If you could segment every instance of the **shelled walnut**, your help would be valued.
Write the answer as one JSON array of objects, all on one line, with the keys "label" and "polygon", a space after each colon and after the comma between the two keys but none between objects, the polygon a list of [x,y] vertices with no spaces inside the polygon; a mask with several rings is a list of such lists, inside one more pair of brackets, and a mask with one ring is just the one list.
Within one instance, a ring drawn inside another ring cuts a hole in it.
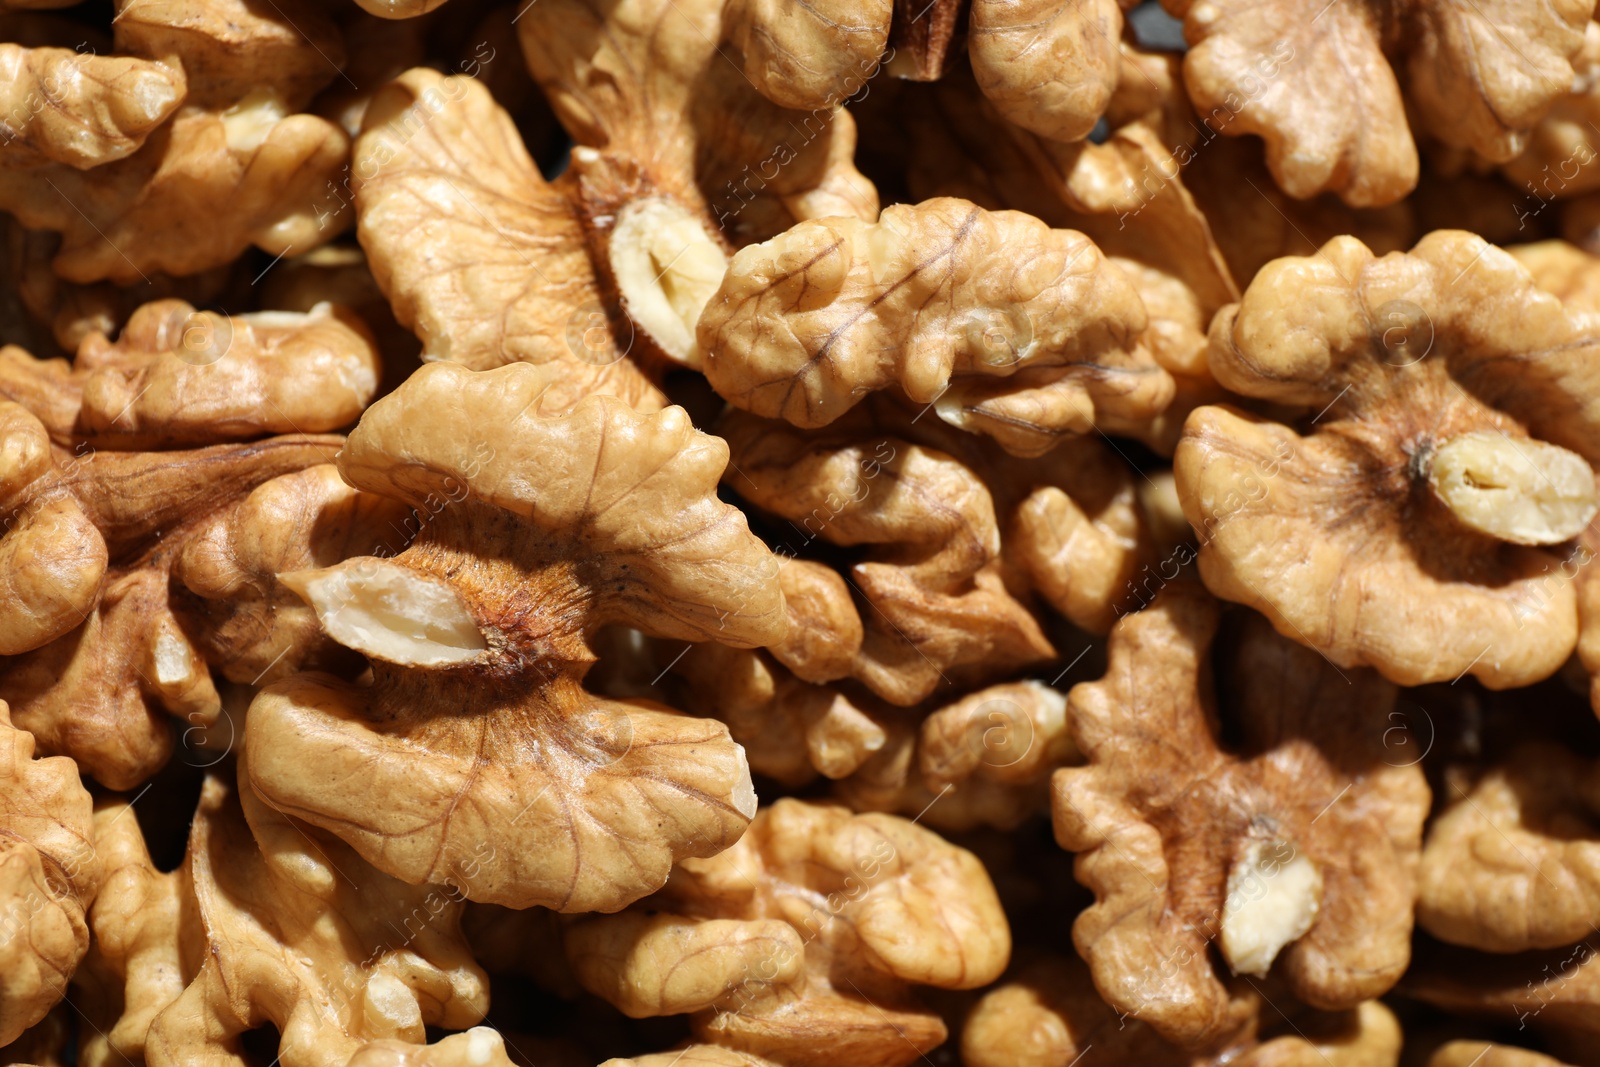
[{"label": "shelled walnut", "polygon": [[1010,933],[985,871],[973,855],[904,820],[888,815],[852,815],[846,809],[785,799],[759,813],[740,842],[716,857],[683,861],[661,893],[621,914],[580,919],[566,933],[566,951],[582,985],[636,1017],[694,1012],[693,1027],[699,1039],[797,1067],[841,1061],[883,1067],[907,1065],[945,1039],[945,1026],[937,1015],[917,1005],[911,987],[974,988],[992,981],[1004,968],[1010,952]]}]

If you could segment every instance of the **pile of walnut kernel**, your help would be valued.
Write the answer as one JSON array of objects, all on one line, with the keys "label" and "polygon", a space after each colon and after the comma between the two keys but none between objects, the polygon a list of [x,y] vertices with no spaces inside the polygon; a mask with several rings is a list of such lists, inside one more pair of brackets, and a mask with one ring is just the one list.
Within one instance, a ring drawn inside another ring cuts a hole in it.
[{"label": "pile of walnut kernel", "polygon": [[812,0],[0,0],[0,1064],[299,1067],[1222,1067],[1593,1067],[1600,1064],[1600,34],[1594,0]]}]

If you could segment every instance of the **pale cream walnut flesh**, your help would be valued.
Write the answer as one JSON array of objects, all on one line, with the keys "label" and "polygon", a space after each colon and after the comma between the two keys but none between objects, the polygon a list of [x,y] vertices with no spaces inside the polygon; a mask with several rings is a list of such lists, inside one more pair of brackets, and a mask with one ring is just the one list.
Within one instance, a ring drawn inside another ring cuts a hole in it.
[{"label": "pale cream walnut flesh", "polygon": [[1518,442],[1503,434],[1475,432],[1448,439],[1435,448],[1428,460],[1428,480],[1434,491],[1458,519],[1474,529],[1507,542],[1526,545],[1555,545],[1579,535],[1600,507],[1593,471],[1581,456],[1558,446],[1535,440]]},{"label": "pale cream walnut flesh", "polygon": [[1249,840],[1228,875],[1219,939],[1221,950],[1235,973],[1264,977],[1282,948],[1305,934],[1314,923],[1323,891],[1322,877],[1315,864],[1287,840]]}]

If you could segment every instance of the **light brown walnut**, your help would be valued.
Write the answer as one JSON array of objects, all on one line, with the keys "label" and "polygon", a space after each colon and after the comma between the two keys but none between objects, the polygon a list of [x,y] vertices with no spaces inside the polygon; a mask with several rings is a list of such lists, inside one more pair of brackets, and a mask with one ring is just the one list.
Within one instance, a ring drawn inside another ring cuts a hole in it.
[{"label": "light brown walnut", "polygon": [[[878,0],[849,7],[851,27],[839,23],[825,34],[855,37],[855,19],[865,32],[848,47],[860,53],[854,64],[832,48],[821,68],[798,83],[760,70],[747,74],[753,54],[718,45],[733,34],[745,45],[763,32],[800,33],[841,8],[815,4],[774,9],[723,0],[633,0],[604,4],[591,0],[541,1],[518,20],[527,63],[563,125],[580,147],[595,150],[573,154],[584,212],[604,234],[630,199],[658,198],[680,218],[721,233],[733,247],[765,239],[802,220],[842,215],[870,220],[878,214],[877,192],[854,166],[855,128],[848,112],[838,106],[862,88],[876,68],[880,46],[866,42],[884,30],[887,6]],[[808,99],[803,110],[780,106],[761,93],[803,93]]]},{"label": "light brown walnut", "polygon": [[1109,104],[1120,74],[1119,45],[1123,27],[1122,8],[1133,4],[1110,0],[1063,4],[1060,0],[973,0],[968,31],[968,47],[973,73],[982,92],[1009,121],[1055,141],[1077,141],[1087,137]]},{"label": "light brown walnut", "polygon": [[620,914],[579,919],[566,932],[566,951],[583,986],[635,1017],[692,1012],[696,1038],[796,1067],[845,1062],[864,1067],[904,1067],[946,1039],[945,1024],[915,1001],[914,985],[966,990],[989,983],[1003,971],[1011,950],[1008,926],[986,872],[974,856],[906,820],[886,815],[853,815],[842,808],[784,799],[759,813],[737,845],[713,858],[684,861],[661,893]]},{"label": "light brown walnut", "polygon": [[1053,229],[1021,212],[992,212],[958,199],[888,207],[876,224],[841,218],[804,222],[772,240],[739,251],[699,319],[698,336],[706,373],[716,391],[739,408],[806,428],[828,426],[874,391],[893,387],[955,426],[991,436],[1015,454],[1040,455],[1066,436],[1133,424],[1157,414],[1172,398],[1172,381],[1138,341],[1148,322],[1136,290],[1082,233]]},{"label": "light brown walnut", "polygon": [[1593,764],[1554,744],[1529,742],[1471,781],[1466,775],[1449,775],[1444,807],[1431,823],[1421,861],[1417,915],[1424,928],[1440,939],[1501,954],[1567,945],[1591,935],[1600,916],[1600,838],[1591,827],[1600,809],[1600,777]]},{"label": "light brown walnut", "polygon": [[1512,0],[1483,3],[1431,0],[1325,5],[1319,0],[1277,0],[1265,5],[1233,0],[1163,0],[1166,9],[1185,19],[1185,81],[1199,111],[1229,135],[1256,134],[1266,141],[1269,165],[1280,187],[1298,199],[1333,190],[1355,207],[1396,202],[1417,184],[1418,156],[1409,119],[1420,134],[1504,162],[1521,152],[1534,125],[1573,86],[1574,66],[1594,4],[1589,0],[1563,0],[1532,10]]},{"label": "light brown walnut", "polygon": [[363,134],[356,142],[352,163],[361,237],[374,278],[390,300],[397,320],[421,337],[424,361],[447,360],[480,370],[518,362],[558,365],[565,372],[539,404],[554,413],[595,392],[619,397],[641,410],[657,410],[666,401],[629,358],[632,331],[611,317],[569,188],[544,182],[509,118],[478,80],[418,68],[378,91],[367,109]]},{"label": "light brown walnut", "polygon": [[1241,745],[1231,752],[1219,743],[1207,658],[1218,615],[1217,604],[1191,582],[1170,583],[1149,607],[1125,617],[1112,631],[1106,678],[1076,686],[1068,696],[1073,739],[1088,765],[1055,772],[1053,810],[1057,842],[1077,854],[1075,874],[1097,897],[1073,924],[1073,942],[1091,967],[1096,987],[1114,1010],[1135,1013],[1166,1040],[1197,1050],[1224,1038],[1236,1025],[1228,988],[1212,965],[1211,949],[1235,974],[1281,977],[1300,1000],[1324,1010],[1348,1009],[1390,989],[1409,960],[1416,860],[1429,796],[1420,767],[1387,765],[1383,740],[1396,689],[1374,673],[1342,674],[1316,655],[1256,625],[1247,633],[1233,668]]},{"label": "light brown walnut", "polygon": [[781,107],[809,111],[835,108],[859,90],[876,71],[889,39],[893,0],[828,0],[804,4],[788,0],[728,0],[722,14],[728,39],[741,60],[742,72],[762,95]]},{"label": "light brown walnut", "polygon": [[1505,250],[1526,269],[1539,287],[1557,296],[1569,312],[1600,316],[1600,258],[1564,240],[1553,239],[1509,247]]},{"label": "light brown walnut", "polygon": [[0,206],[27,227],[60,232],[63,243],[52,264],[59,276],[79,284],[104,280],[130,285],[156,272],[185,276],[229,262],[253,245],[275,256],[292,248],[304,252],[336,235],[337,227],[319,227],[316,211],[326,183],[336,178],[348,155],[349,140],[338,127],[311,115],[289,113],[274,96],[250,97],[223,112],[186,107],[150,134],[140,151],[83,172],[58,162],[30,168],[0,166]]},{"label": "light brown walnut", "polygon": [[96,800],[93,819],[95,844],[105,871],[104,881],[88,916],[94,941],[74,981],[75,994],[85,986],[89,1027],[80,1035],[79,1062],[85,1067],[109,1067],[144,1063],[145,1041],[153,1018],[178,998],[198,963],[199,944],[189,886],[183,871],[161,872],[153,864],[132,803],[119,796]]},{"label": "light brown walnut", "polygon": [[10,1044],[36,1023],[67,993],[68,980],[90,944],[85,915],[101,883],[103,862],[94,844],[90,798],[72,761],[64,757],[34,758],[34,740],[28,732],[15,726],[5,702],[0,699],[0,841],[0,970],[0,1045]]},{"label": "light brown walnut", "polygon": [[1218,405],[1199,408],[1187,420],[1174,462],[1179,496],[1201,543],[1200,572],[1213,593],[1258,608],[1283,632],[1345,666],[1371,665],[1401,685],[1451,680],[1469,672],[1494,689],[1528,684],[1554,672],[1570,654],[1578,635],[1572,583],[1556,577],[1597,505],[1591,468],[1600,413],[1593,321],[1542,290],[1514,259],[1469,233],[1439,230],[1410,251],[1378,258],[1352,237],[1336,238],[1312,258],[1282,258],[1262,270],[1240,304],[1223,310],[1212,323],[1208,367],[1222,386],[1248,397],[1288,407],[1289,426]]},{"label": "light brown walnut", "polygon": [[1537,206],[1551,200],[1575,198],[1600,189],[1600,136],[1591,124],[1600,116],[1600,24],[1591,22],[1586,26],[1582,50],[1572,61],[1574,75],[1570,90],[1556,101],[1529,134],[1523,152],[1501,164],[1500,171]]},{"label": "light brown walnut", "polygon": [[[823,432],[808,432],[733,411],[718,426],[733,455],[725,483],[761,510],[788,520],[800,543],[780,542],[788,555],[804,551],[816,540],[837,546],[867,546],[867,557],[818,592],[848,620],[846,594],[853,591],[862,599],[860,648],[849,659],[830,650],[824,661],[798,651],[782,658],[810,681],[831,681],[849,675],[892,704],[911,705],[950,685],[978,684],[1052,657],[1054,651],[1030,611],[1007,591],[999,573],[1001,541],[991,496],[977,474],[951,456],[874,430],[863,412]],[[838,651],[853,644],[853,627]]]},{"label": "light brown walnut", "polygon": [[[7,41],[0,46],[0,167],[54,162],[83,170],[123,158],[140,148],[148,136],[183,103],[187,87],[183,68],[133,56],[82,54],[69,47],[27,46]],[[0,29],[7,37],[18,28],[9,24],[18,18],[0,11]]]},{"label": "light brown walnut", "polygon": [[269,97],[288,114],[305,110],[317,91],[339,78],[346,61],[345,41],[333,19],[311,0],[276,0],[264,7],[245,0],[209,0],[201,6],[178,0],[116,0],[113,27],[118,51],[159,59],[181,69],[189,82],[184,104],[222,113],[246,100]]},{"label": "light brown walnut", "polygon": [[1081,761],[1067,728],[1065,695],[1036,680],[993,685],[931,710],[924,718],[884,716],[886,739],[876,754],[836,786],[833,794],[857,811],[889,811],[908,816],[937,829],[962,832],[986,826],[1008,832],[1049,808],[1049,777],[1057,767]]},{"label": "light brown walnut", "polygon": [[663,668],[684,681],[693,706],[726,723],[732,738],[744,748],[752,770],[793,789],[821,775],[834,780],[849,777],[883,747],[887,738],[878,709],[833,687],[804,681],[766,652],[708,643],[691,647],[675,660],[669,651],[658,658],[674,660]]},{"label": "light brown walnut", "polygon": [[306,313],[262,312],[233,316],[198,310],[182,300],[160,300],[142,305],[128,320],[114,343],[102,332],[85,337],[72,362],[36,360],[14,345],[0,349],[0,396],[23,404],[44,420],[55,444],[122,450],[166,448],[279,433],[321,433],[351,425],[377,392],[379,368],[375,345],[364,323],[349,311],[323,302]]},{"label": "light brown walnut", "polygon": [[[0,689],[20,724],[33,732],[46,752],[72,755],[84,770],[112,788],[133,788],[163,764],[174,746],[167,713],[203,728],[216,720],[221,708],[206,659],[194,641],[195,622],[179,618],[168,587],[171,568],[190,540],[266,482],[332,460],[342,442],[336,436],[284,435],[249,443],[157,452],[119,452],[51,445],[43,424],[20,405],[0,401],[9,465],[0,502],[7,528],[0,540],[0,575],[14,608],[1,631]],[[213,648],[221,666],[233,655],[248,656],[250,647]],[[308,633],[313,649],[322,638]]]},{"label": "light brown walnut", "polygon": [[[754,647],[781,639],[785,622],[775,559],[714,491],[729,454],[721,441],[695,431],[680,407],[644,415],[609,396],[590,396],[559,417],[538,414],[534,402],[551,380],[552,368],[519,363],[480,373],[444,361],[425,366],[367,412],[339,456],[339,473],[355,488],[405,503],[426,516],[426,524],[401,552],[280,576],[312,606],[330,636],[371,660],[371,681],[355,684],[309,673],[263,689],[248,713],[246,762],[265,802],[341,837],[378,869],[414,884],[460,876],[464,863],[482,866],[464,890],[472,900],[573,911],[616,909],[662,885],[674,860],[715,853],[737,839],[756,808],[745,756],[720,723],[683,716],[655,703],[601,699],[584,691],[581,680],[595,659],[587,640],[604,624],[628,626],[655,636]],[[369,798],[381,793],[397,801],[375,809]]]},{"label": "light brown walnut", "polygon": [[461,1029],[479,1022],[488,1005],[488,985],[459,932],[460,884],[407,886],[377,872],[337,839],[274,811],[256,794],[241,764],[237,786],[211,775],[206,780],[192,827],[182,876],[189,884],[205,944],[195,972],[179,995],[153,1018],[144,1043],[148,1067],[175,1067],[199,1062],[242,1063],[240,1035],[268,1021],[280,1031],[277,1057],[287,1067],[341,1067],[369,1040],[392,1038],[420,1044],[426,1024]]},{"label": "light brown walnut", "polygon": [[[984,995],[967,1016],[962,1036],[962,1054],[965,1067],[1061,1067],[1091,1053],[1108,1067],[1335,1067],[1395,1067],[1400,1057],[1401,1027],[1395,1016],[1380,1001],[1366,1001],[1352,1009],[1337,1013],[1306,1012],[1288,1004],[1292,1018],[1259,1006],[1260,994],[1245,987],[1235,998],[1244,1027],[1221,1047],[1202,1053],[1189,1052],[1165,1041],[1135,1015],[1118,1013],[1097,996],[1086,967],[1078,959],[1047,955],[1036,960]],[[1247,1019],[1250,1011],[1261,1011],[1259,1022]],[[1270,1030],[1287,1031],[1272,1037]]]}]

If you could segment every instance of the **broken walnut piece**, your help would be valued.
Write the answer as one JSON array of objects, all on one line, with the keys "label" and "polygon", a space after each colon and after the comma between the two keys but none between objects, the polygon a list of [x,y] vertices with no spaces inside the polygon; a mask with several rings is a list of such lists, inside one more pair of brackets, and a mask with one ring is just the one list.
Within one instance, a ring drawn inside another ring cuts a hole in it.
[{"label": "broken walnut piece", "polygon": [[906,820],[882,814],[853,815],[846,809],[785,798],[760,812],[737,844],[715,857],[683,861],[662,893],[618,915],[580,918],[566,932],[566,952],[584,986],[635,1017],[693,1012],[691,1026],[698,1039],[799,1067],[841,1062],[902,1067],[944,1041],[947,1028],[937,1014],[920,1008],[911,989],[915,984],[966,990],[990,983],[1004,969],[1011,949],[1008,925],[987,875],[976,857]]},{"label": "broken walnut piece", "polygon": [[277,1053],[285,1067],[313,1067],[346,1062],[367,1040],[395,1038],[422,1043],[426,1024],[461,1030],[480,1021],[488,1003],[488,984],[460,934],[461,883],[409,886],[376,872],[337,839],[271,809],[257,796],[242,762],[237,786],[207,775],[192,827],[182,876],[190,885],[204,943],[197,970],[177,997],[154,1017],[145,1040],[145,1062],[152,1067],[176,1067],[212,1055],[240,1056],[240,1035],[269,1021],[281,1035]]},{"label": "broken walnut piece", "polygon": [[[532,405],[559,369],[519,363],[484,372],[434,362],[368,410],[338,458],[341,476],[359,490],[398,500],[429,515],[419,534],[393,558],[359,557],[328,568],[281,576],[315,611],[330,636],[372,660],[372,682],[352,685],[319,675],[298,675],[265,688],[250,707],[246,761],[257,790],[269,804],[340,836],[379,869],[413,884],[455,877],[468,861],[483,865],[465,891],[472,900],[573,911],[617,908],[661,886],[674,860],[717,852],[737,838],[754,812],[755,798],[744,756],[722,725],[645,702],[603,700],[584,691],[581,680],[595,658],[587,639],[604,624],[626,625],[656,636],[754,646],[781,639],[785,622],[775,560],[715,490],[729,453],[721,441],[695,431],[680,407],[642,414],[611,397],[591,395],[560,416],[542,417]],[[377,811],[369,803],[375,790],[404,799]]]},{"label": "broken walnut piece", "polygon": [[1020,212],[989,212],[967,201],[943,198],[887,208],[876,223],[840,218],[804,222],[770,241],[740,250],[699,320],[698,332],[705,373],[717,392],[739,408],[809,429],[831,424],[873,391],[897,386],[913,403],[932,406],[941,419],[973,432],[989,434],[1015,454],[1040,455],[1065,435],[1136,422],[1158,413],[1172,397],[1172,380],[1137,342],[1147,323],[1137,292],[1084,235],[1056,229]]},{"label": "broken walnut piece", "polygon": [[1590,316],[1568,311],[1509,256],[1466,232],[1438,231],[1407,252],[1378,258],[1353,238],[1336,238],[1312,258],[1281,258],[1261,271],[1240,304],[1222,310],[1212,324],[1208,361],[1213,377],[1233,392],[1302,410],[1296,430],[1222,406],[1199,407],[1189,416],[1174,460],[1179,497],[1200,541],[1200,573],[1213,593],[1260,609],[1280,630],[1345,666],[1371,665],[1401,685],[1451,680],[1469,671],[1494,689],[1525,685],[1554,673],[1574,647],[1577,631],[1572,584],[1549,579],[1568,551],[1560,545],[1583,530],[1597,507],[1591,464],[1599,459],[1600,383],[1591,367],[1598,336]]},{"label": "broken walnut piece", "polygon": [[[1506,251],[1526,269],[1539,287],[1557,296],[1569,312],[1600,315],[1600,258],[1564,240],[1552,239],[1507,247]],[[1595,24],[1599,32],[1600,24]]]},{"label": "broken walnut piece", "polygon": [[1448,775],[1445,805],[1431,824],[1421,861],[1417,921],[1434,936],[1449,942],[1500,954],[1568,945],[1591,934],[1600,918],[1600,837],[1590,827],[1600,807],[1600,776],[1593,762],[1556,745],[1529,742],[1471,781],[1461,774]]},{"label": "broken walnut piece", "polygon": [[90,798],[72,760],[61,756],[34,759],[34,738],[14,725],[5,701],[0,701],[0,838],[0,952],[0,1045],[9,1044],[41,1019],[67,992],[68,980],[89,946],[89,928],[84,916],[101,883],[103,861],[94,844]]},{"label": "broken walnut piece", "polygon": [[1586,26],[1582,50],[1572,61],[1575,71],[1571,89],[1554,103],[1528,136],[1524,151],[1500,165],[1500,172],[1522,192],[1526,191],[1538,205],[1553,199],[1568,199],[1600,190],[1600,168],[1594,165],[1600,155],[1600,138],[1589,123],[1600,117],[1600,23],[1591,22]]},{"label": "broken walnut piece", "polygon": [[[569,186],[547,183],[540,175],[508,115],[477,80],[420,68],[409,71],[374,94],[354,149],[352,167],[359,233],[373,276],[392,304],[396,319],[422,338],[424,360],[449,360],[481,371],[516,361],[562,366],[565,380],[552,380],[542,408],[556,413],[593,392],[617,396],[643,411],[663,407],[665,399],[628,357],[634,339],[629,325],[611,315]],[[664,287],[677,278],[662,273]]]},{"label": "broken walnut piece", "polygon": [[1185,80],[1197,110],[1226,135],[1257,134],[1267,143],[1268,162],[1279,185],[1297,199],[1332,190],[1358,208],[1397,202],[1417,184],[1418,156],[1408,115],[1422,134],[1500,162],[1523,150],[1530,131],[1555,101],[1570,91],[1593,0],[1564,0],[1532,12],[1511,2],[1464,9],[1444,0],[1417,0],[1397,5],[1322,5],[1316,0],[1277,0],[1265,7],[1236,0],[1164,0],[1164,7],[1185,20]]},{"label": "broken walnut piece", "polygon": [[97,601],[108,563],[108,547],[89,511],[63,484],[62,458],[53,447],[43,423],[19,403],[5,401],[0,406],[0,508],[5,519],[0,536],[0,589],[8,606],[7,619],[0,627],[0,655],[13,656],[40,647],[79,624]]},{"label": "broken walnut piece", "polygon": [[181,300],[159,300],[144,304],[131,315],[115,343],[99,332],[84,338],[72,363],[36,360],[12,345],[0,350],[0,396],[22,403],[44,420],[55,444],[124,450],[167,448],[291,432],[312,433],[335,430],[353,423],[377,391],[379,368],[375,345],[365,325],[349,311],[324,303],[307,313],[261,312],[233,316],[198,310]]},{"label": "broken walnut piece", "polygon": [[1097,899],[1073,924],[1074,943],[1091,968],[1098,991],[1116,1011],[1135,1013],[1168,1041],[1196,1050],[1223,1038],[1233,1025],[1227,987],[1210,963],[1212,943],[1235,974],[1281,976],[1300,1000],[1325,1010],[1348,1009],[1389,989],[1409,960],[1414,873],[1429,796],[1420,768],[1384,765],[1383,731],[1396,689],[1373,673],[1343,677],[1315,654],[1254,625],[1244,637],[1234,671],[1243,741],[1238,755],[1221,748],[1206,660],[1219,615],[1217,604],[1192,582],[1168,583],[1150,606],[1123,618],[1112,631],[1107,672],[1102,681],[1077,685],[1069,695],[1069,722],[1087,765],[1055,771],[1053,809],[1056,840],[1077,855],[1075,873]]},{"label": "broken walnut piece", "polygon": [[760,509],[790,521],[800,545],[780,544],[790,555],[806,549],[815,538],[835,546],[867,546],[868,558],[851,566],[845,580],[814,589],[844,614],[852,587],[866,603],[859,649],[850,660],[829,651],[826,671],[801,650],[785,654],[800,676],[820,682],[853,676],[883,699],[902,706],[916,703],[946,684],[978,684],[1052,657],[1054,651],[1030,611],[1007,591],[999,573],[1000,537],[991,496],[976,474],[952,456],[874,431],[864,411],[827,430],[808,432],[733,411],[718,425],[733,457],[725,483]]}]

